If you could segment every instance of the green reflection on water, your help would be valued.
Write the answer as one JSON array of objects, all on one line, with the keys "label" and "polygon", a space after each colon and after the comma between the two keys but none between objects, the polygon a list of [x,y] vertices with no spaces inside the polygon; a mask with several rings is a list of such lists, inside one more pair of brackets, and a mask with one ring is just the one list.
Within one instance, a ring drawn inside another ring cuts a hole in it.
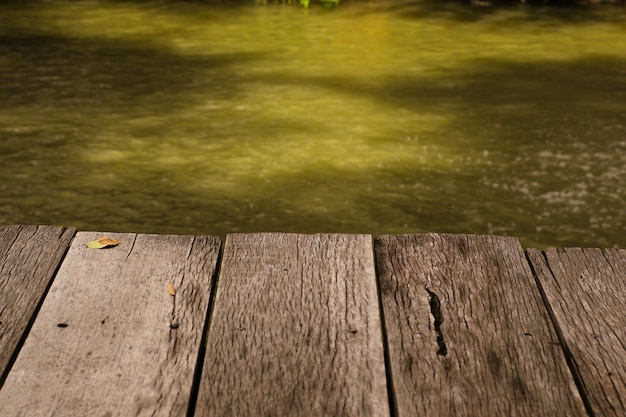
[{"label": "green reflection on water", "polygon": [[66,224],[84,229],[168,233],[219,234],[241,231],[352,232],[375,233],[450,232],[516,235],[528,246],[626,246],[624,231],[626,184],[626,52],[623,8],[568,9],[530,8],[476,8],[408,2],[345,5],[334,11],[293,7],[219,7],[187,2],[57,2],[0,5],[0,224],[21,223]]}]

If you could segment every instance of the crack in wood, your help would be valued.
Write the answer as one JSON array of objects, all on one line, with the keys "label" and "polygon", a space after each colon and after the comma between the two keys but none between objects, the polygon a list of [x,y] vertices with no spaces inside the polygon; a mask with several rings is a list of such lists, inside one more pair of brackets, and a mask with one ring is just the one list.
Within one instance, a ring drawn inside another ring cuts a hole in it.
[{"label": "crack in wood", "polygon": [[441,326],[444,321],[443,315],[441,311],[441,303],[439,297],[433,292],[427,288],[425,288],[429,296],[430,311],[434,321],[434,328],[436,335],[437,346],[438,345],[437,355],[446,356],[448,352]]},{"label": "crack in wood", "polygon": [[128,259],[131,255],[134,248],[135,244],[137,240],[137,235],[135,234],[133,238],[133,240],[127,254],[126,259]]}]

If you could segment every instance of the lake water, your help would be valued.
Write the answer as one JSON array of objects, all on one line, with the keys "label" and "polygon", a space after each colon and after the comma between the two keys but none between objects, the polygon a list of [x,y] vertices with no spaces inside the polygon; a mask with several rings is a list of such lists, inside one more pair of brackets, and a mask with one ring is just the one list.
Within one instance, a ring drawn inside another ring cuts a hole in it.
[{"label": "lake water", "polygon": [[59,1],[1,3],[0,7],[0,224],[51,224],[73,226],[85,230],[214,235],[254,231],[381,233],[448,232],[519,236],[524,246],[626,246],[626,8],[622,6],[559,9],[543,7],[474,7],[423,2],[380,2],[345,4],[334,10],[282,5],[225,7],[195,2],[151,1]]}]

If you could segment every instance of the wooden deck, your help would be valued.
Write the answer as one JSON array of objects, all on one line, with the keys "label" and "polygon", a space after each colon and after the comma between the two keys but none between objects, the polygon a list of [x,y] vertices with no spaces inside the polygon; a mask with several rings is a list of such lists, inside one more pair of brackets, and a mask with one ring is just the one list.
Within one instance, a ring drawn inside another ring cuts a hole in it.
[{"label": "wooden deck", "polygon": [[[515,237],[432,234],[372,236],[368,235],[230,234],[223,243],[218,237],[78,232],[74,229],[43,226],[0,226],[0,416],[422,416],[626,416],[626,249],[523,249]],[[117,247],[95,250],[84,245],[104,235],[122,241]]]}]

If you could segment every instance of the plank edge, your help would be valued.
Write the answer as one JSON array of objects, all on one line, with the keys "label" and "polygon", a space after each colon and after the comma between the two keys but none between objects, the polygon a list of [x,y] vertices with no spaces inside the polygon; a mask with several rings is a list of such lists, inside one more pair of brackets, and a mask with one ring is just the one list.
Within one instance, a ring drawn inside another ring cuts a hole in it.
[{"label": "plank edge", "polygon": [[[26,341],[43,304],[54,281],[65,259],[78,230],[74,227],[56,226],[45,226],[35,225],[35,232],[43,228],[59,228],[58,237],[60,241],[67,239],[64,245],[60,245],[58,249],[61,253],[57,255],[59,258],[49,276],[48,281],[42,294],[38,301],[22,333],[19,338],[17,343],[4,369],[0,375],[0,388],[1,390]],[[12,225],[19,228],[18,237],[25,227],[29,227],[32,225]]]},{"label": "plank edge", "polygon": [[[548,260],[546,254],[545,250],[530,248],[524,251],[526,258],[542,300],[544,307],[546,310],[564,356],[570,373],[573,379],[586,412],[589,416],[594,417],[595,415],[586,386],[574,357],[568,344],[550,301],[542,283],[542,279],[556,279]],[[546,268],[547,272],[540,272],[541,265]]]}]

